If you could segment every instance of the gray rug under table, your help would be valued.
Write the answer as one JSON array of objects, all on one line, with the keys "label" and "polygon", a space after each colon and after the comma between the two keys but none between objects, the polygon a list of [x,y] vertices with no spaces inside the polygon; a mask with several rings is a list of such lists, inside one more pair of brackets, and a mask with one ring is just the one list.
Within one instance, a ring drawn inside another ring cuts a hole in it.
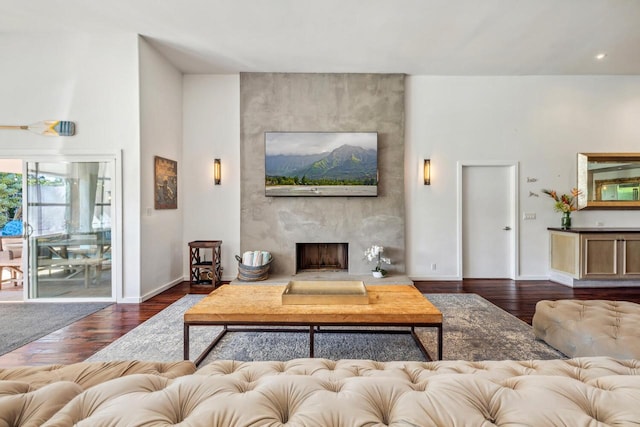
[{"label": "gray rug under table", "polygon": [[26,344],[49,334],[106,307],[112,303],[27,303],[0,303],[0,355],[14,350]]},{"label": "gray rug under table", "polygon": [[[443,313],[444,345],[444,360],[537,360],[565,358],[565,356],[543,342],[535,339],[532,329],[529,325],[475,294],[424,294]],[[183,356],[183,314],[191,306],[202,299],[205,295],[187,295],[111,344],[90,357],[87,361],[106,361],[132,359],[155,361],[170,361],[181,360]],[[327,332],[315,334],[315,357],[331,359],[367,359],[383,361],[400,360],[426,360],[410,335],[333,333]],[[309,333],[253,332],[229,332],[218,344],[202,364],[218,359],[229,359],[245,361],[260,360],[287,360],[308,357],[309,347]],[[190,329],[190,356],[193,361],[220,331],[222,327],[210,326],[195,326]],[[437,350],[435,328],[416,328],[417,332],[430,354],[435,357]]]}]

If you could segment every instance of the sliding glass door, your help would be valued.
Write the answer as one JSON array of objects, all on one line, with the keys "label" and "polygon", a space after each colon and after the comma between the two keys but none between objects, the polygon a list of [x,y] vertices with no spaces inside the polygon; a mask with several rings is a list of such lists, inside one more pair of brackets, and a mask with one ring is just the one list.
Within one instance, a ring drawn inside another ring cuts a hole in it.
[{"label": "sliding glass door", "polygon": [[43,162],[27,161],[24,182],[25,195],[24,235],[27,248],[27,275],[28,299],[70,299],[99,300],[115,298],[112,273],[112,219],[114,215],[114,161],[63,161]]}]

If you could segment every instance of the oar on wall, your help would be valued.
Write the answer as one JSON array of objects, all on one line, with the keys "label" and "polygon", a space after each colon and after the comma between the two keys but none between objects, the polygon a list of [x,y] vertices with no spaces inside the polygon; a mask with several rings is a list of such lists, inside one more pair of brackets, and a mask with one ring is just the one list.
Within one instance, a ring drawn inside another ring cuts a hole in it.
[{"label": "oar on wall", "polygon": [[49,120],[51,121],[43,121],[28,125],[21,125],[17,126],[13,125],[0,125],[0,129],[7,129],[28,130],[37,134],[48,136],[73,136],[75,133],[75,123],[70,121]]}]

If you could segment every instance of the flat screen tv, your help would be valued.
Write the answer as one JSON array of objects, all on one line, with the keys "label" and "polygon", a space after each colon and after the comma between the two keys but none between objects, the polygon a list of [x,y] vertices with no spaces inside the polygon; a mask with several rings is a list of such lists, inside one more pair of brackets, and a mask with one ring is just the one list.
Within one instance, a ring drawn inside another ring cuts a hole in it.
[{"label": "flat screen tv", "polygon": [[333,196],[377,196],[378,175],[377,160],[377,132],[265,132],[265,175],[266,196],[305,196],[310,197]]}]

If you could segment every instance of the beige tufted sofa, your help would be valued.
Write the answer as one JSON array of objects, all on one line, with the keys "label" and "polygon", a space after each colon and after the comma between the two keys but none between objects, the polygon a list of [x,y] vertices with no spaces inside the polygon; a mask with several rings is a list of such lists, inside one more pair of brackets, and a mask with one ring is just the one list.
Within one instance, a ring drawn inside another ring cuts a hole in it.
[{"label": "beige tufted sofa", "polygon": [[537,338],[543,340],[569,357],[598,356],[608,356],[618,358],[640,358],[640,304],[623,301],[591,300],[560,300],[554,301],[544,300],[538,302],[532,322],[534,333]]},{"label": "beige tufted sofa", "polygon": [[[0,381],[0,426],[166,426],[170,425],[197,426],[316,426],[320,427],[365,426],[488,426],[492,425],[529,426],[630,426],[640,423],[640,361],[605,358],[582,358],[569,360],[468,362],[460,361],[425,362],[378,362],[363,360],[298,359],[285,362],[254,362],[216,361],[193,373],[173,378],[155,373],[125,375],[99,383],[73,394],[58,393],[58,387],[78,384],[62,380],[57,382],[43,381],[40,388],[17,387],[19,375],[13,374],[13,381]],[[46,409],[55,408],[47,415],[34,416],[34,405]],[[40,395],[49,396],[47,401],[39,400]],[[90,368],[85,364],[81,369],[88,373]],[[104,366],[97,370],[105,375]]]},{"label": "beige tufted sofa", "polygon": [[81,400],[84,391],[98,385],[106,385],[112,380],[141,375],[147,377],[163,378],[167,380],[195,373],[195,365],[188,361],[168,362],[118,361],[116,362],[103,362],[81,363],[69,365],[53,365],[33,367],[23,367],[0,369],[0,427],[29,426],[39,426],[44,424],[63,407],[77,397]]}]

